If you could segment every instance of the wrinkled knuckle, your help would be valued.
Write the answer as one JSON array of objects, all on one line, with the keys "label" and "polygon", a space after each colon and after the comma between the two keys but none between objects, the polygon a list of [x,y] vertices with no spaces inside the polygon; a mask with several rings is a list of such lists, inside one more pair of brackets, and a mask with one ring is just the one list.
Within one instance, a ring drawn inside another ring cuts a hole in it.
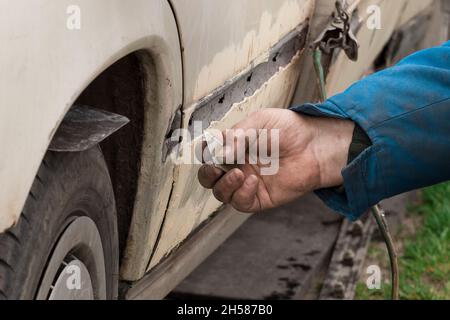
[{"label": "wrinkled knuckle", "polygon": [[226,177],[225,181],[226,185],[230,187],[234,185],[235,184],[237,180],[237,176],[236,176],[235,172],[231,172],[233,173],[228,174]]}]

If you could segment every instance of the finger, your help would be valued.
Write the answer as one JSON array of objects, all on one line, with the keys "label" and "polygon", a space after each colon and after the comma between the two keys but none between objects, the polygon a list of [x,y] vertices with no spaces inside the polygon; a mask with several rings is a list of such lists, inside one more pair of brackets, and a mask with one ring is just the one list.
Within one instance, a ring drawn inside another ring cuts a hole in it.
[{"label": "finger", "polygon": [[204,165],[199,169],[198,174],[198,179],[200,183],[203,187],[208,189],[212,189],[219,179],[224,175],[223,171],[213,166],[208,165]]},{"label": "finger", "polygon": [[245,178],[244,174],[241,170],[237,169],[233,169],[227,173],[217,182],[213,188],[213,193],[216,198],[220,201],[224,203],[230,203],[231,199],[234,192],[241,187],[244,182]]},{"label": "finger", "polygon": [[274,111],[267,109],[252,114],[234,126],[232,129],[226,130],[223,133],[224,144],[228,147],[225,151],[225,157],[229,163],[236,163],[241,164],[245,163],[245,153],[249,150],[250,146],[254,147],[258,140],[259,129],[263,129],[268,121],[272,116],[269,114]]},{"label": "finger", "polygon": [[231,203],[234,208],[240,211],[252,213],[260,210],[260,204],[258,199],[256,195],[257,195],[258,186],[259,182],[258,178],[254,175],[250,175],[245,181],[241,187],[236,191],[234,193],[232,197]]}]

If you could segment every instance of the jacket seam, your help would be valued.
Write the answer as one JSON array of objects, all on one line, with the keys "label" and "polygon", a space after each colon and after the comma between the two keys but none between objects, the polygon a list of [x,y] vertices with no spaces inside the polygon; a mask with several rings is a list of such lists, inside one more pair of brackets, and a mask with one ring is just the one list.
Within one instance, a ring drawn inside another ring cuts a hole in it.
[{"label": "jacket seam", "polygon": [[328,102],[335,106],[335,107],[349,119],[352,119],[354,121],[350,115],[336,103],[333,101],[331,100],[333,99],[328,99]]},{"label": "jacket seam", "polygon": [[450,96],[446,98],[441,100],[413,110],[409,111],[393,117],[385,120],[379,123],[368,128],[368,130],[375,130],[388,123],[395,120],[408,116],[417,112],[423,111],[424,109],[429,108],[442,103],[446,101],[450,101]]}]

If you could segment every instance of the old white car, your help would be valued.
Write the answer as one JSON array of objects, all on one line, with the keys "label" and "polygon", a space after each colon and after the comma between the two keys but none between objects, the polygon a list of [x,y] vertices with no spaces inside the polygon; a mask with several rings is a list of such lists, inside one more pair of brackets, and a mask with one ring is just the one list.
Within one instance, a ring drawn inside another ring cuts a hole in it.
[{"label": "old white car", "polygon": [[[198,166],[176,162],[177,143],[171,139],[171,133],[180,128],[192,131],[193,121],[202,121],[204,128],[228,128],[252,112],[265,107],[287,107],[293,103],[317,99],[316,81],[309,45],[326,27],[335,8],[334,0],[89,0],[1,0],[0,23],[0,176],[0,299],[130,299],[163,298],[248,217],[222,205],[196,181]],[[345,7],[352,19],[352,29],[359,42],[359,60],[351,62],[341,50],[335,50],[329,59],[327,80],[329,94],[339,92],[371,70],[381,56],[393,57],[402,45],[401,40],[389,46],[397,30],[412,30],[408,23],[419,17],[431,24],[429,17],[436,11],[431,0],[364,0],[347,2]],[[421,40],[416,27],[412,34]]]}]

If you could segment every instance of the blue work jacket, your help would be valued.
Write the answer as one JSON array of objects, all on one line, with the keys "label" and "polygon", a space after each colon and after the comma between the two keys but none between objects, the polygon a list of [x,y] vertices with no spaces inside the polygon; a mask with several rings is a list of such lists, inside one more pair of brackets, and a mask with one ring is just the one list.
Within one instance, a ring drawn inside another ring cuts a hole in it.
[{"label": "blue work jacket", "polygon": [[348,165],[343,171],[345,193],[336,189],[319,190],[315,192],[328,206],[352,220],[356,220],[371,206],[383,199],[412,190],[450,180],[450,41],[440,46],[420,51],[406,58],[394,66],[358,81],[344,92],[318,104],[305,104],[291,109],[295,111],[314,116],[324,116],[354,120],[368,135],[372,144]]}]

